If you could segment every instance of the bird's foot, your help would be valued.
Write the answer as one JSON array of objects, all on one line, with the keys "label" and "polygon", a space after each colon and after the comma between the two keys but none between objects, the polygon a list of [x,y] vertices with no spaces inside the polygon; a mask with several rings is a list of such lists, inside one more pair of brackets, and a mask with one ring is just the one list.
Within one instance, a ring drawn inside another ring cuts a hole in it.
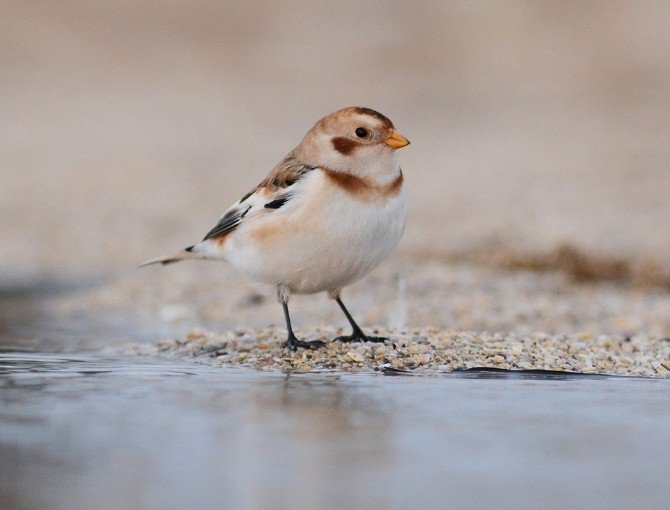
[{"label": "bird's foot", "polygon": [[323,341],[318,340],[312,341],[304,341],[300,340],[291,334],[287,339],[287,340],[282,343],[282,347],[286,347],[295,352],[298,348],[311,349],[315,349],[323,347],[326,345]]},{"label": "bird's foot", "polygon": [[389,339],[387,337],[371,336],[365,335],[362,330],[354,330],[351,335],[341,336],[335,338],[335,341],[339,341],[345,343],[362,342],[366,342],[383,343]]}]

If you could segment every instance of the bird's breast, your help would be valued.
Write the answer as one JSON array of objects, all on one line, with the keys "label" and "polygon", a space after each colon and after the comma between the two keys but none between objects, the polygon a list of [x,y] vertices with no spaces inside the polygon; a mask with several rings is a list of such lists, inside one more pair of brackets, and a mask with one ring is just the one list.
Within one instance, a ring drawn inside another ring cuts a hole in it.
[{"label": "bird's breast", "polygon": [[387,184],[363,190],[354,189],[351,182],[329,176],[326,172],[315,172],[298,192],[283,206],[247,228],[241,229],[230,249],[237,252],[229,260],[239,262],[248,273],[255,273],[259,279],[273,283],[285,283],[295,292],[309,293],[341,288],[359,279],[373,269],[395,248],[404,230],[407,202],[401,174]]}]

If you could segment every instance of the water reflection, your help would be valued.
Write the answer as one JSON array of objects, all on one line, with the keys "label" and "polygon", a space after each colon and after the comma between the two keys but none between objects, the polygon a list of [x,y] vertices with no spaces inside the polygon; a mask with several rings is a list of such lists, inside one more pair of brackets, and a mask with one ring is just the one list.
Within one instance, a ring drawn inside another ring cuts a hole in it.
[{"label": "water reflection", "polygon": [[[279,380],[264,381],[251,387],[244,395],[249,404],[249,410],[245,420],[246,430],[240,439],[248,455],[239,465],[246,466],[245,494],[251,499],[245,502],[253,506],[263,506],[272,500],[280,507],[290,507],[298,503],[305,508],[323,508],[335,502],[347,503],[355,506],[356,498],[364,492],[369,479],[366,473],[386,463],[391,455],[390,439],[394,434],[393,416],[385,409],[382,401],[363,389],[342,382],[338,376],[318,378],[288,375]],[[348,490],[342,491],[342,480],[347,480]],[[377,500],[382,505],[384,497]]]},{"label": "water reflection", "polygon": [[[364,385],[343,384],[338,376],[308,377],[285,375],[266,375],[168,363],[151,364],[144,360],[115,360],[84,357],[18,353],[3,355],[0,361],[0,379],[3,390],[3,425],[0,438],[13,452],[3,449],[2,464],[13,458],[2,486],[35,498],[43,491],[27,489],[40,471],[56,462],[61,467],[52,475],[54,486],[45,487],[42,494],[68,505],[89,505],[89,494],[115,493],[110,480],[123,487],[129,505],[135,498],[173,507],[189,504],[193,497],[214,503],[222,494],[242,505],[257,506],[272,501],[291,506],[296,495],[310,508],[352,496],[334,494],[334,480],[342,479],[341,469],[354,481],[354,494],[364,489],[365,472],[379,463],[385,463],[390,451],[389,438],[393,436],[393,417]],[[170,480],[169,499],[163,499],[166,484]],[[15,449],[18,437],[27,449]]]},{"label": "water reflection", "polygon": [[[513,506],[530,498],[546,508],[556,501],[578,504],[586,498],[608,504],[657,503],[669,495],[663,474],[670,468],[666,437],[670,419],[670,400],[667,381],[573,379],[569,380],[494,380],[465,377],[447,378],[270,374],[244,370],[211,368],[178,361],[131,358],[15,353],[0,355],[0,507],[102,508],[191,508],[196,507],[267,508],[328,508],[357,507],[378,508],[441,505]],[[625,466],[616,461],[623,455],[628,459]]]}]

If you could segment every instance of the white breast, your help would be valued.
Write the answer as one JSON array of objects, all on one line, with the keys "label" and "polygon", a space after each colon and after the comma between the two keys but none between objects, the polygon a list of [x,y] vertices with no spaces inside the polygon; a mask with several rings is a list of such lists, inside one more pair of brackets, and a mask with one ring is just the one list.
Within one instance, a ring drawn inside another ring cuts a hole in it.
[{"label": "white breast", "polygon": [[360,279],[381,263],[393,250],[402,236],[406,219],[407,201],[404,189],[392,196],[361,199],[327,180],[321,171],[314,171],[302,179],[300,188],[285,206],[239,228],[230,235],[224,246],[224,257],[232,264],[253,279],[274,285],[284,283],[295,293],[309,293],[338,290]]}]

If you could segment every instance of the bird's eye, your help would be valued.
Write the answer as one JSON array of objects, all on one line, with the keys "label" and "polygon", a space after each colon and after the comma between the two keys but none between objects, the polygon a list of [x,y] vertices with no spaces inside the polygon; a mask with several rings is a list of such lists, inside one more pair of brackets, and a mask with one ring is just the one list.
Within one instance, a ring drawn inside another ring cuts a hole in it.
[{"label": "bird's eye", "polygon": [[368,135],[368,131],[364,128],[360,127],[355,130],[356,137],[357,136],[360,138],[364,138]]}]

